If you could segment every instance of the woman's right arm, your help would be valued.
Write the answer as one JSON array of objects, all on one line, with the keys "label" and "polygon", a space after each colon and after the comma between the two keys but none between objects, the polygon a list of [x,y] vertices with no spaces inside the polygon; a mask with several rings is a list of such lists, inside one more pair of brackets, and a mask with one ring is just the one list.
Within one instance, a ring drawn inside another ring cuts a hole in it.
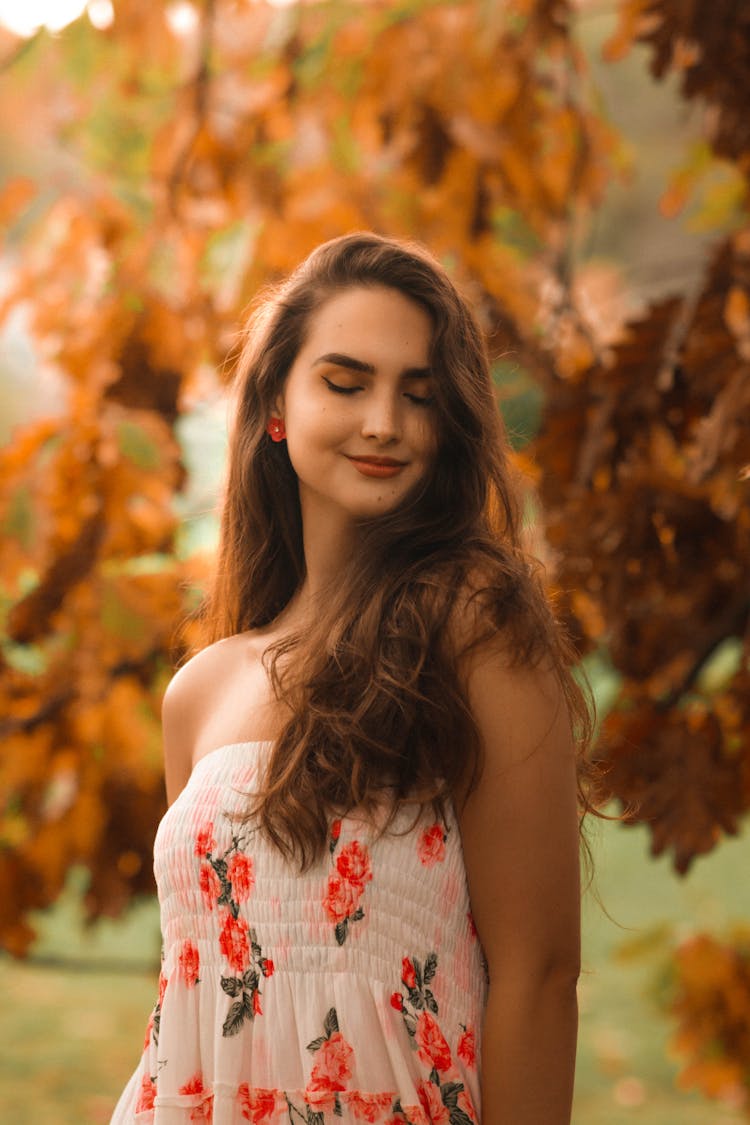
[{"label": "woman's right arm", "polygon": [[484,764],[482,779],[461,810],[460,823],[473,915],[489,966],[490,983],[482,1039],[482,1118],[484,1125],[570,1125],[577,1031],[576,983],[580,956],[579,848],[575,754],[565,700],[553,674],[549,670],[513,668],[499,654],[475,661],[468,687],[469,701],[483,742]]}]

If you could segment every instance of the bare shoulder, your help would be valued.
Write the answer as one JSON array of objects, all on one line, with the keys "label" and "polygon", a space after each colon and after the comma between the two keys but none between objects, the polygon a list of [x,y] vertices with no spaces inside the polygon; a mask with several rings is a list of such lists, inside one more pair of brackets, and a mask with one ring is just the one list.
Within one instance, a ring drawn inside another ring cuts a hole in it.
[{"label": "bare shoulder", "polygon": [[551,745],[557,746],[561,740],[573,747],[569,716],[563,689],[550,659],[541,659],[537,664],[517,663],[504,638],[496,636],[472,651],[465,672],[469,706],[484,743],[488,765],[508,763],[536,747],[542,751]]},{"label": "bare shoulder", "polygon": [[198,696],[209,686],[214,678],[222,676],[230,665],[234,665],[241,650],[246,647],[248,642],[243,634],[220,640],[198,651],[177,670],[168,684],[163,700],[163,713],[181,709],[194,703],[197,691]]},{"label": "bare shoulder", "polygon": [[168,685],[163,698],[161,714],[167,800],[170,805],[185,785],[191,773],[197,744],[207,715],[217,705],[217,699],[236,675],[239,661],[247,649],[248,639],[239,635],[218,641],[199,651],[177,670]]}]

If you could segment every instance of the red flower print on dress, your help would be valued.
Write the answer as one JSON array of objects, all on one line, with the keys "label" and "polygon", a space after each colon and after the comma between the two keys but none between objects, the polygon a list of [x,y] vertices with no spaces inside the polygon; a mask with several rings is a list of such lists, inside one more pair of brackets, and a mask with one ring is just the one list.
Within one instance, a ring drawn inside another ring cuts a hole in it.
[{"label": "red flower print on dress", "polygon": [[463,1112],[470,1122],[477,1123],[477,1117],[470,1096],[466,1090],[462,1089],[457,1096],[457,1104],[458,1110]]},{"label": "red flower print on dress", "polygon": [[201,864],[199,875],[199,887],[205,903],[209,910],[213,910],[216,903],[221,894],[221,883],[213,867],[209,863],[205,862]]},{"label": "red flower print on dress", "polygon": [[199,951],[190,940],[184,940],[179,956],[179,972],[182,979],[189,988],[195,987],[199,980],[199,968],[200,964]]},{"label": "red flower print on dress", "polygon": [[422,963],[417,957],[405,957],[402,962],[401,981],[407,993],[394,993],[391,999],[392,1007],[399,1008],[394,1001],[398,996],[403,1021],[412,1048],[416,1051],[421,1062],[429,1071],[428,1080],[421,1082],[418,1091],[421,1103],[428,1122],[439,1123],[450,1121],[450,1125],[469,1125],[476,1118],[464,1108],[464,1103],[471,1106],[458,1070],[453,1062],[450,1047],[437,1022],[438,1004],[429,986],[437,974],[438,960],[436,953],[431,951]]},{"label": "red flower print on dress", "polygon": [[420,1059],[438,1072],[447,1071],[452,1065],[452,1059],[450,1049],[434,1017],[428,1012],[421,1012],[418,1017],[416,1029],[416,1041]]},{"label": "red flower print on dress", "polygon": [[363,890],[366,883],[372,879],[372,872],[369,854],[366,848],[355,840],[343,848],[336,861],[336,866],[339,873],[344,879]]},{"label": "red flower print on dress", "polygon": [[375,1123],[380,1119],[385,1111],[391,1109],[392,1095],[387,1093],[381,1094],[364,1094],[357,1092],[352,1092],[346,1099],[347,1106],[353,1113],[355,1118],[369,1123]]},{"label": "red flower print on dress", "polygon": [[[364,910],[360,904],[366,883],[372,879],[372,870],[368,849],[357,841],[353,841],[343,847],[336,859],[334,871],[329,876],[326,893],[323,899],[323,907],[328,918],[334,924],[336,941],[340,946],[344,943],[348,935],[350,924],[360,920],[364,917]],[[332,855],[336,852],[341,830],[341,821],[335,821],[332,829],[329,849]]]},{"label": "red flower print on dress", "polygon": [[337,819],[333,821],[331,828],[331,837],[329,841],[329,850],[332,854],[335,849],[341,833],[342,823],[341,819]]},{"label": "red flower print on dress", "polygon": [[314,1074],[330,1082],[332,1090],[341,1091],[346,1088],[346,1082],[351,1076],[350,1062],[353,1056],[353,1051],[340,1032],[335,1030],[322,1044],[316,1053],[316,1060],[313,1070]]},{"label": "red flower print on dress", "polygon": [[226,912],[219,938],[219,944],[222,952],[232,968],[238,973],[242,973],[247,967],[250,956],[249,928],[247,922],[234,917],[231,912]]},{"label": "red flower print on dress", "polygon": [[237,1096],[242,1108],[242,1115],[254,1125],[260,1125],[271,1120],[276,1110],[278,1097],[283,1095],[283,1091],[250,1089],[246,1082],[239,1086]]},{"label": "red flower print on dress", "polygon": [[179,1088],[180,1095],[192,1096],[196,1095],[201,1098],[200,1102],[191,1108],[190,1121],[198,1125],[211,1125],[213,1118],[213,1094],[206,1092],[201,1074],[197,1073],[192,1079]]},{"label": "red flower print on dress", "polygon": [[195,846],[195,855],[201,858],[204,858],[213,851],[216,846],[216,842],[213,835],[213,823],[211,821],[201,829],[200,829],[196,837]]},{"label": "red flower print on dress", "polygon": [[421,1103],[428,1120],[433,1125],[447,1125],[450,1121],[450,1111],[444,1102],[439,1088],[431,1082],[420,1081],[417,1092]]},{"label": "red flower print on dress", "polygon": [[[254,927],[247,928],[247,922],[237,920],[228,912],[220,938],[227,932],[227,943],[229,951],[238,953],[234,965],[237,976],[221,977],[221,988],[234,1000],[222,1028],[224,1037],[237,1035],[246,1020],[263,1014],[260,995],[260,981],[273,975],[274,965],[272,960],[264,957]],[[233,934],[243,935],[236,950],[233,944]],[[245,940],[248,945],[247,956],[244,951]]]},{"label": "red flower print on dress", "polygon": [[[337,1014],[335,1008],[330,1008],[324,1019],[324,1034],[307,1045],[307,1049],[313,1052],[315,1059],[305,1091],[305,1103],[316,1112],[332,1111],[336,1116],[341,1116],[342,1112],[339,1094],[346,1090],[346,1085],[352,1074],[351,1066],[354,1054],[353,1050],[339,1030]],[[307,1115],[299,1114],[304,1119]]]},{"label": "red flower print on dress", "polygon": [[329,877],[327,892],[323,902],[324,908],[329,919],[336,924],[342,923],[356,912],[362,893],[360,888],[344,879],[338,873],[334,873]]},{"label": "red flower print on dress", "polygon": [[232,897],[237,902],[245,902],[250,896],[255,884],[254,867],[252,859],[243,853],[239,852],[233,856],[228,865],[227,876],[232,888]]},{"label": "red flower print on dress", "polygon": [[150,1037],[153,1037],[154,1044],[158,1046],[161,1009],[168,982],[167,978],[164,973],[160,971],[158,986],[158,1000],[150,1016],[146,1029],[143,1048],[145,1050],[148,1046]]},{"label": "red flower print on dress", "polygon": [[457,1044],[457,1056],[471,1068],[475,1068],[476,1064],[476,1046],[474,1029],[460,1025],[464,1028]]},{"label": "red flower print on dress", "polygon": [[[324,1076],[312,1073],[304,1092],[306,1105],[316,1113],[321,1114],[331,1112],[340,1116],[340,1105],[339,1092],[334,1089],[329,1079]],[[305,1115],[300,1115],[304,1121]]]},{"label": "red flower print on dress", "polygon": [[143,1050],[145,1051],[148,1047],[154,1025],[155,1012],[151,1011],[145,1032],[143,1044]]},{"label": "red flower print on dress", "polygon": [[136,1113],[153,1110],[155,1097],[157,1093],[157,1086],[154,1078],[147,1076],[143,1076],[139,1096],[135,1108]]},{"label": "red flower print on dress", "polygon": [[403,998],[402,994],[398,992],[394,992],[391,996],[390,1003],[393,1008],[398,1011],[403,1011]]},{"label": "red flower print on dress", "polygon": [[213,828],[212,823],[198,834],[195,850],[202,860],[199,873],[199,885],[208,908],[228,906],[236,918],[239,912],[239,903],[246,901],[250,896],[255,884],[253,860],[239,850],[246,837],[233,835],[231,844],[222,855],[214,854],[217,844],[212,834]]},{"label": "red flower print on dress", "polygon": [[185,1095],[205,1094],[202,1076],[199,1072],[191,1079],[189,1081],[179,1088],[179,1093]]},{"label": "red flower print on dress", "polygon": [[445,845],[447,838],[447,831],[440,823],[435,823],[421,834],[417,843],[417,850],[420,861],[426,868],[440,862],[444,861],[446,852]]}]

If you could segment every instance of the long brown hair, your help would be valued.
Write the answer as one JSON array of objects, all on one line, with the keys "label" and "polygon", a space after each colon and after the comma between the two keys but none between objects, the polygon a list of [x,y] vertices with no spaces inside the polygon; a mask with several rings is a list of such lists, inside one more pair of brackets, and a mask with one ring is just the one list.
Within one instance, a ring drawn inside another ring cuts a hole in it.
[{"label": "long brown hair", "polygon": [[520,489],[508,459],[508,446],[493,389],[486,346],[473,313],[439,263],[422,246],[359,232],[319,245],[282,285],[266,295],[251,321],[237,369],[236,398],[215,579],[202,611],[206,643],[272,623],[304,580],[305,564],[297,480],[284,443],[272,443],[264,428],[316,310],[334,294],[350,287],[386,287],[400,292],[428,311],[432,322],[431,357],[439,449],[432,470],[393,511],[360,523],[357,545],[337,581],[337,589],[304,636],[290,635],[267,650],[269,672],[278,697],[291,707],[291,717],[272,747],[264,787],[255,800],[253,812],[274,846],[305,869],[325,852],[331,817],[356,807],[373,812],[387,786],[395,808],[408,798],[444,817],[448,800],[473,788],[481,772],[480,741],[458,674],[456,615],[473,599],[476,609],[471,647],[501,635],[518,664],[550,663],[561,685],[579,747],[581,806],[586,807],[586,750],[592,731],[592,705],[571,669],[575,658],[546,598],[537,563],[523,547]]}]

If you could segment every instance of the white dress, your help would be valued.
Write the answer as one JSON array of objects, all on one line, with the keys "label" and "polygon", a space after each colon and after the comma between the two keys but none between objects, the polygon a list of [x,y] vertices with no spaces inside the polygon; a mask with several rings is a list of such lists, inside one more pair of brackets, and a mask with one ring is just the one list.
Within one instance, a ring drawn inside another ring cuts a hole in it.
[{"label": "white dress", "polygon": [[487,986],[485,962],[471,916],[458,824],[452,810],[445,826],[427,815],[409,832],[415,809],[401,810],[393,826],[379,841],[367,820],[352,815],[333,822],[326,857],[301,876],[251,824],[241,826],[223,814],[244,810],[271,742],[245,742],[221,747],[199,760],[186,786],[159,823],[154,846],[154,867],[160,903],[163,946],[158,1000],[148,1021],[142,1056],[114,1111],[110,1125],[205,1125],[381,1123],[388,1125],[469,1125],[480,1120],[479,1084],[480,1036]]}]

